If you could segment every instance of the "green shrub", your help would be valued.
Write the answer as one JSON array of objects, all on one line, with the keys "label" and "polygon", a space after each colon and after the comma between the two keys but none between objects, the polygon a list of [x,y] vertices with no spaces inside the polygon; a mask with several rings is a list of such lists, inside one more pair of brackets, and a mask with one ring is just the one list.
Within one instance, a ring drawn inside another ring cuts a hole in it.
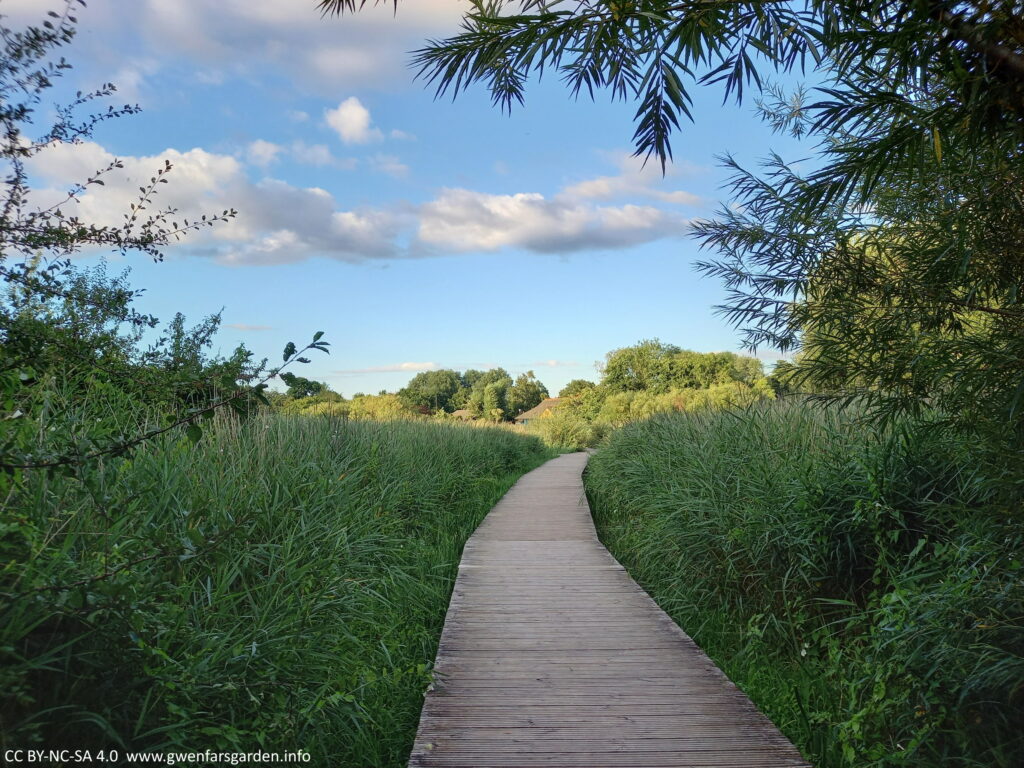
[{"label": "green shrub", "polygon": [[1024,566],[1020,554],[1024,540],[1019,507],[996,479],[1000,468],[982,464],[971,446],[943,431],[905,424],[877,435],[849,412],[780,403],[745,410],[664,415],[623,427],[591,461],[586,480],[602,538],[630,571],[804,752],[816,766],[1015,766],[1024,763]]}]

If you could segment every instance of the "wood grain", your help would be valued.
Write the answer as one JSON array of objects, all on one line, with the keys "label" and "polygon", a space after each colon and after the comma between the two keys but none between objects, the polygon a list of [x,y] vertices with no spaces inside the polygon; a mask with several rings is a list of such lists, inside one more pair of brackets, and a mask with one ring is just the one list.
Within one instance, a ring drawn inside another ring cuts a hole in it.
[{"label": "wood grain", "polygon": [[808,768],[798,751],[634,581],[599,542],[580,481],[587,454],[564,455],[525,475],[492,510],[465,547],[435,663],[434,681],[427,692],[409,765],[414,768],[527,768],[533,766],[577,768]]}]

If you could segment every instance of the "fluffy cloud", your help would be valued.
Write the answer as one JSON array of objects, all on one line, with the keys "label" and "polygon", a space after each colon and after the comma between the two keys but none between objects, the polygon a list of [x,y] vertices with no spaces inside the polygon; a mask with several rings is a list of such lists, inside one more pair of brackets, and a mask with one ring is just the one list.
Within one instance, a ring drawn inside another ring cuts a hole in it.
[{"label": "fluffy cloud", "polygon": [[276,159],[278,154],[282,151],[282,147],[271,142],[259,139],[250,143],[246,149],[246,157],[250,163],[263,167],[270,165]]},{"label": "fluffy cloud", "polygon": [[325,119],[327,123],[338,135],[345,144],[363,144],[380,140],[384,137],[379,129],[373,127],[370,113],[356,97],[349,97],[340,103],[337,108],[325,111]]},{"label": "fluffy cloud", "polygon": [[[408,66],[409,52],[422,46],[426,40],[456,34],[467,4],[450,0],[416,0],[400,3],[396,14],[390,3],[369,3],[363,11],[338,18],[323,18],[312,0],[136,0],[91,0],[77,15],[82,23],[75,45],[89,50],[90,59],[104,64],[105,79],[128,61],[146,61],[145,65],[125,67],[115,80],[131,102],[155,70],[188,62],[202,82],[222,82],[230,76],[251,77],[267,72],[286,76],[310,92],[327,97],[346,90],[390,88],[412,84],[413,76]],[[63,10],[63,0],[0,0],[0,11],[15,25],[43,22],[48,10]]]},{"label": "fluffy cloud", "polygon": [[618,168],[618,174],[601,176],[585,180],[565,188],[561,194],[570,199],[585,199],[608,200],[626,197],[645,197],[663,203],[694,206],[703,203],[701,198],[687,191],[667,188],[673,178],[689,170],[685,164],[669,166],[666,176],[662,176],[660,165],[653,162],[644,163],[643,159],[624,153],[610,155],[610,159]]},{"label": "fluffy cloud", "polygon": [[[269,264],[296,261],[318,256],[351,262],[400,256],[400,251],[393,238],[399,225],[394,214],[386,210],[341,210],[331,194],[316,187],[297,187],[277,179],[250,182],[240,161],[235,157],[194,149],[184,152],[169,150],[154,156],[121,158],[125,168],[110,173],[103,188],[91,187],[74,207],[73,212],[86,221],[117,227],[136,198],[138,190],[167,159],[174,165],[167,185],[160,185],[155,208],[177,208],[176,218],[192,218],[234,207],[239,213],[235,219],[192,235],[185,242],[191,251],[232,264]],[[32,174],[52,186],[40,192],[40,201],[52,203],[60,199],[59,184],[66,184],[69,179],[83,179],[115,158],[93,141],[77,145],[59,145],[37,156],[31,163]]]},{"label": "fluffy cloud", "polygon": [[[187,252],[236,265],[278,264],[319,257],[348,262],[518,249],[541,253],[563,253],[624,248],[682,234],[688,222],[677,214],[646,205],[602,205],[561,194],[549,198],[537,193],[498,195],[466,189],[443,189],[432,199],[420,204],[396,200],[389,206],[343,210],[330,192],[317,187],[299,187],[272,177],[251,181],[241,158],[197,149],[183,151],[169,149],[155,156],[121,158],[124,168],[109,173],[104,187],[91,187],[72,208],[83,221],[120,227],[123,215],[138,198],[138,190],[167,159],[173,166],[169,184],[162,185],[151,209],[175,208],[177,220],[234,208],[240,213],[230,221],[191,235],[185,242]],[[115,157],[93,141],[75,145],[58,145],[31,160],[30,172],[42,185],[39,202],[51,205],[62,198],[61,188],[70,181],[84,179],[112,162]],[[323,148],[293,145],[289,149],[270,142],[253,142],[244,154],[265,165],[282,153],[311,162],[342,163]],[[378,170],[400,174],[406,169],[396,158],[380,154],[369,161]]]},{"label": "fluffy cloud", "polygon": [[510,195],[492,195],[464,189],[446,189],[433,201],[421,206],[418,238],[422,243],[449,251],[495,251],[506,247],[519,248],[541,253],[566,253],[591,249],[623,248],[682,234],[687,220],[650,206],[625,205],[620,207],[604,207],[574,202],[560,196],[550,199],[536,193],[522,193]]},{"label": "fluffy cloud", "polygon": [[[396,14],[390,3],[370,4],[361,13],[322,18],[314,0],[217,0],[135,0],[130,20],[124,18],[123,0],[90,0],[88,10],[80,13],[86,26],[102,23],[105,28],[93,43],[100,47],[113,29],[123,32],[125,45],[136,45],[158,57],[170,59],[185,55],[204,69],[219,69],[238,74],[249,74],[258,69],[285,72],[308,87],[326,95],[342,89],[382,87],[411,82],[412,76],[407,67],[408,52],[422,45],[425,39],[457,33],[465,4],[448,0],[417,0],[400,4]],[[5,14],[9,4],[39,7],[39,0],[4,0]],[[142,30],[137,44],[129,34],[136,29]]]}]

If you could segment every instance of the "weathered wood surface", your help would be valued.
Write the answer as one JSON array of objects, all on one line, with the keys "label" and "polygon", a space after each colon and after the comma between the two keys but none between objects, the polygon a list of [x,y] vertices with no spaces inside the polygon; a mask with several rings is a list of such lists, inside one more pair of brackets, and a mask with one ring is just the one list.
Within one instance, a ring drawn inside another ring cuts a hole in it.
[{"label": "weathered wood surface", "polygon": [[807,765],[797,751],[632,579],[598,540],[580,480],[588,456],[581,453],[562,456],[527,474],[496,506],[466,544],[435,663],[435,681],[427,693],[410,762],[412,768],[525,768],[529,766],[570,766],[580,768],[794,768]]}]

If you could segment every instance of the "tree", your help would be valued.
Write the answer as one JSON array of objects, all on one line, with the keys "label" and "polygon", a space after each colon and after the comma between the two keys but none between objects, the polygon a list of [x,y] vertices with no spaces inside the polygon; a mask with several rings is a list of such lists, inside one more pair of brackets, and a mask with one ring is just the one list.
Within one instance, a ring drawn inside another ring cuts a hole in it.
[{"label": "tree", "polygon": [[697,388],[705,389],[718,384],[723,384],[735,381],[753,384],[764,376],[761,363],[753,358],[741,356],[731,352],[700,353],[688,350],[682,350],[671,356],[669,377],[672,389]]},{"label": "tree", "polygon": [[593,389],[596,385],[592,382],[588,380],[578,379],[574,379],[567,383],[559,392],[558,396],[561,398],[572,397]]},{"label": "tree", "polygon": [[[507,391],[513,382],[507,371],[500,367],[489,370],[478,375],[474,372],[472,388],[466,404],[467,408],[474,418],[493,418],[492,411],[499,408],[504,416],[508,411],[506,396]],[[493,384],[489,403],[485,395],[486,389]]]},{"label": "tree", "polygon": [[427,371],[417,374],[398,394],[404,403],[411,408],[424,407],[429,408],[432,412],[445,411],[449,412],[456,409],[452,404],[452,400],[462,387],[462,379],[456,371],[447,369],[432,371]]},{"label": "tree", "polygon": [[640,341],[635,345],[614,350],[608,353],[602,371],[602,385],[608,392],[622,392],[643,390],[658,393],[666,392],[672,385],[672,358],[682,351],[679,347],[654,339]]},{"label": "tree", "polygon": [[[702,264],[705,272],[723,277],[731,291],[727,314],[746,329],[748,344],[802,351],[789,378],[796,386],[834,397],[865,402],[878,419],[889,420],[905,415],[937,415],[958,428],[987,434],[1007,457],[1013,454],[1003,442],[1024,440],[1021,391],[1024,378],[1024,311],[1020,298],[1024,285],[1024,227],[1020,216],[1024,137],[1020,122],[1007,123],[998,115],[964,114],[965,104],[953,110],[964,121],[956,126],[946,122],[950,106],[959,100],[957,75],[935,75],[935,81],[911,98],[838,125],[829,115],[844,113],[838,103],[818,105],[782,124],[801,126],[817,115],[807,129],[825,142],[823,169],[803,177],[777,157],[763,177],[735,166],[734,191],[740,205],[697,227],[696,235],[719,256]],[[895,158],[911,153],[900,162],[878,163],[869,178],[852,161],[868,154]],[[900,93],[907,88],[889,72],[877,72],[873,83]],[[912,126],[904,124],[911,105],[919,112]],[[914,132],[928,135],[925,144],[909,138]]]},{"label": "tree", "polygon": [[325,384],[292,374],[291,373],[282,374],[282,378],[288,386],[286,393],[289,397],[299,399],[313,396],[323,393],[327,388]]},{"label": "tree", "polygon": [[493,421],[502,421],[508,410],[507,401],[508,385],[503,381],[487,383],[483,388],[481,402],[482,415],[486,419]]},{"label": "tree", "polygon": [[548,391],[544,385],[536,379],[534,372],[532,370],[517,377],[513,385],[508,389],[507,400],[508,414],[513,417],[534,407],[548,397]]}]

